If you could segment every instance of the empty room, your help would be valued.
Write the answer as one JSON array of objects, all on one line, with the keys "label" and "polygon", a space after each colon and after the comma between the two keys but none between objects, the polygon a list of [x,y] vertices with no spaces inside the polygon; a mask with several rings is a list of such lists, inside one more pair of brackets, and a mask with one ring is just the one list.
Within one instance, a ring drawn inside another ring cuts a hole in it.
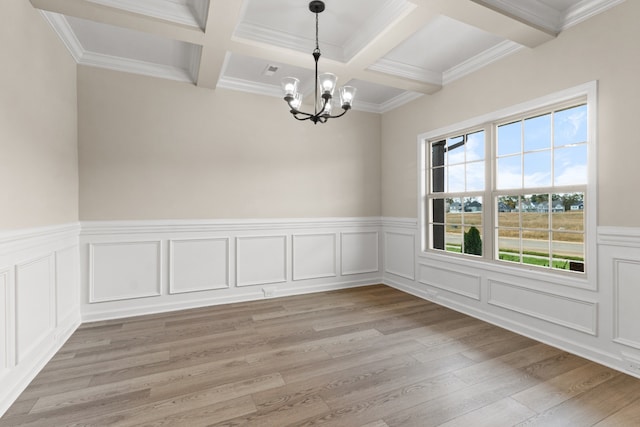
[{"label": "empty room", "polygon": [[0,426],[338,426],[342,427],[457,426],[640,426],[640,174],[640,137],[633,127],[640,112],[640,1],[629,0],[1,0],[0,17]]}]

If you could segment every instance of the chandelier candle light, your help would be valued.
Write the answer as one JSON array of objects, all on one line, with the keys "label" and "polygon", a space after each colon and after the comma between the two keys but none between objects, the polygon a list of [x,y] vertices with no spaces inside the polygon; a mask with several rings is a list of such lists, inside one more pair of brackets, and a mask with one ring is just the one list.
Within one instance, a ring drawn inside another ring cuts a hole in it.
[{"label": "chandelier candle light", "polygon": [[[291,114],[298,120],[310,120],[315,124],[319,123],[324,123],[330,118],[335,118],[343,116],[352,106],[356,91],[356,88],[351,86],[344,86],[339,89],[342,112],[337,115],[331,115],[332,103],[331,103],[337,80],[337,75],[330,73],[325,73],[318,75],[318,62],[321,55],[318,40],[318,16],[325,8],[324,2],[316,0],[309,3],[309,10],[316,15],[316,46],[313,52],[313,56],[315,61],[315,85],[314,114],[299,111],[302,101],[302,94],[298,91],[299,79],[292,77],[287,77],[282,80],[282,87],[285,93],[284,100],[289,104]],[[321,99],[318,98],[318,92],[319,88],[321,92]]]}]

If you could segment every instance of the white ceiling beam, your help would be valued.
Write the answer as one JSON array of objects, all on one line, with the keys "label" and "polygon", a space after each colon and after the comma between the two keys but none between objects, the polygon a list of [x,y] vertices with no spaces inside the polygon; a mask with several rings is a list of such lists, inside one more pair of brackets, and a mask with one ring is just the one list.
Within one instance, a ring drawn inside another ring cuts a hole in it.
[{"label": "white ceiling beam", "polygon": [[29,0],[34,8],[83,19],[140,31],[195,44],[202,44],[205,34],[200,28],[161,19],[108,6],[94,3],[86,0]]},{"label": "white ceiling beam", "polygon": [[515,42],[530,48],[534,48],[556,37],[556,33],[509,14],[490,5],[482,0],[408,0],[416,5],[425,7],[433,12],[438,13]]},{"label": "white ceiling beam", "polygon": [[204,42],[203,42],[197,81],[197,86],[215,89],[224,65],[225,57],[230,46],[233,33],[236,24],[239,20],[243,1],[235,0],[210,0],[205,32]]},{"label": "white ceiling beam", "polygon": [[406,12],[373,39],[348,62],[346,75],[342,76],[345,82],[353,78],[394,87],[400,89],[414,91],[427,94],[433,93],[441,89],[441,85],[419,81],[367,69],[394,48],[425,26],[429,20],[433,19],[437,14],[427,8],[419,6],[407,8]]}]

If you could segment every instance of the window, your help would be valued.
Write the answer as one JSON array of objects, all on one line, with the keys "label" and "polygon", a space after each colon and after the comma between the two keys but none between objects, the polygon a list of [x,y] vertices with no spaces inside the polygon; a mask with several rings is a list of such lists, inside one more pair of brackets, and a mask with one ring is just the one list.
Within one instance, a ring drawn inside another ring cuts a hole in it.
[{"label": "window", "polygon": [[595,211],[593,196],[595,190],[589,186],[590,126],[588,95],[549,104],[542,108],[513,108],[520,111],[516,116],[507,110],[461,124],[458,131],[453,127],[421,137],[425,165],[423,169],[423,198],[424,250],[428,253],[441,253],[456,257],[465,257],[532,269],[539,268],[581,276],[586,272],[587,256],[589,252],[588,231],[596,223],[587,221]]}]

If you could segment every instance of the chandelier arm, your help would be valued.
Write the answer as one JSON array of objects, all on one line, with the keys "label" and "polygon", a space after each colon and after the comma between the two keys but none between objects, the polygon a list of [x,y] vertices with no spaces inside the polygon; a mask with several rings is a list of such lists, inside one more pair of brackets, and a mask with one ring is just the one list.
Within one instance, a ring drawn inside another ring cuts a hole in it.
[{"label": "chandelier arm", "polygon": [[326,118],[338,118],[343,116],[350,110],[348,109],[343,109],[343,112],[337,115],[331,115]]}]

